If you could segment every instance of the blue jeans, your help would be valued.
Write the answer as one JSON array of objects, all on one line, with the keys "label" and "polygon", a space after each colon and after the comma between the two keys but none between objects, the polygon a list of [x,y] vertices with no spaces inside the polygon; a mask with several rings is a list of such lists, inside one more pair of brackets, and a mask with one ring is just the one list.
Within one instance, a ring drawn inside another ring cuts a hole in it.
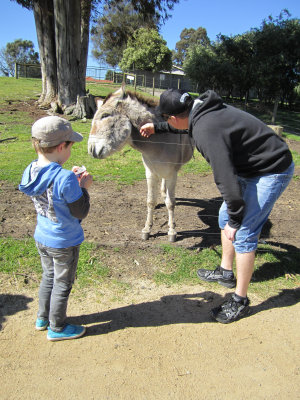
[{"label": "blue jeans", "polygon": [[[276,201],[287,187],[293,175],[294,169],[294,163],[285,171],[278,174],[269,174],[262,176],[248,178],[238,177],[245,205],[245,210],[241,226],[236,233],[233,245],[237,253],[247,253],[256,250],[260,234],[263,226],[269,216]],[[229,219],[226,202],[223,202],[219,211],[219,227],[223,230]]]},{"label": "blue jeans", "polygon": [[67,248],[53,248],[45,246],[36,241],[36,245],[41,258],[43,273],[39,291],[39,303],[38,318],[50,321],[50,328],[54,331],[58,332],[62,330],[65,325],[67,305],[70,292],[75,279],[79,255],[80,245]]}]

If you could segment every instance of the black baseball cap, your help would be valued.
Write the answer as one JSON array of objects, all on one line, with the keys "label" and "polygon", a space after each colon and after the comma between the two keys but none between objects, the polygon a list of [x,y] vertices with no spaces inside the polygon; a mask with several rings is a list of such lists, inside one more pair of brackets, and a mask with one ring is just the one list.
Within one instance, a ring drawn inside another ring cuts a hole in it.
[{"label": "black baseball cap", "polygon": [[160,98],[160,102],[158,108],[159,113],[163,115],[176,115],[180,114],[188,109],[192,103],[192,98],[190,94],[182,90],[176,89],[168,89],[161,94]]}]

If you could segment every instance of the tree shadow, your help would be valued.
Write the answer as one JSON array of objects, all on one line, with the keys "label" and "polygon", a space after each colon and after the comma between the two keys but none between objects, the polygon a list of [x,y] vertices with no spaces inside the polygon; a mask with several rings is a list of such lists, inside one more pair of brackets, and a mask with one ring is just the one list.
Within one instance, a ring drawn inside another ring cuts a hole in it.
[{"label": "tree shadow", "polygon": [[[256,270],[254,272],[252,277],[252,281],[257,282],[262,282],[281,277],[288,275],[300,274],[300,252],[299,248],[289,244],[275,242],[271,241],[267,241],[266,244],[274,247],[267,250],[268,254],[273,255],[277,260],[273,262],[267,262],[262,265]],[[258,250],[259,252],[263,252],[262,250]]]},{"label": "tree shadow", "polygon": [[6,322],[6,316],[14,315],[20,311],[22,311],[28,309],[28,303],[34,300],[32,299],[34,298],[27,297],[23,295],[7,294],[0,294],[0,330],[2,329],[2,325],[5,320]]},{"label": "tree shadow", "polygon": [[[87,334],[91,336],[96,335],[101,335],[131,327],[137,328],[142,327],[156,327],[176,324],[216,323],[210,316],[210,312],[212,308],[217,306],[230,297],[232,293],[228,293],[223,296],[209,291],[196,294],[185,294],[164,296],[159,300],[137,304],[133,304],[97,313],[78,316],[68,318],[69,323],[78,324],[90,325],[87,330]],[[293,289],[291,290],[283,290],[276,296],[274,296],[259,304],[250,308],[250,317],[254,314],[274,308],[291,306],[297,304],[300,300],[300,289]]]}]

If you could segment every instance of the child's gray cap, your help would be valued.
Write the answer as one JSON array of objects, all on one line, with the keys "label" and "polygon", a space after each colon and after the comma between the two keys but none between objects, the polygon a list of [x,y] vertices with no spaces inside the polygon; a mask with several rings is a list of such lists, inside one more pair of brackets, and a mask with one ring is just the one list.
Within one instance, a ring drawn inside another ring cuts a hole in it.
[{"label": "child's gray cap", "polygon": [[80,142],[83,140],[83,136],[78,133],[73,131],[70,123],[66,120],[60,117],[56,116],[48,116],[40,119],[35,122],[32,127],[32,138],[38,139],[41,147],[50,147],[55,146],[63,142],[67,141],[76,142]]}]

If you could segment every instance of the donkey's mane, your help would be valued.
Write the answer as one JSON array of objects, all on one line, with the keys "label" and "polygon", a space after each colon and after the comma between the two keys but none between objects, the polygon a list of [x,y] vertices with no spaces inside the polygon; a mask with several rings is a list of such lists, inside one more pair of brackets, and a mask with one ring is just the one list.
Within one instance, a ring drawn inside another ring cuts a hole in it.
[{"label": "donkey's mane", "polygon": [[[139,93],[128,90],[124,93],[132,99],[136,99],[141,103],[146,105],[152,108],[156,107],[158,104],[158,100],[151,98]],[[113,92],[109,94],[108,94],[104,101],[103,100],[103,104],[105,104],[113,94]]]}]

